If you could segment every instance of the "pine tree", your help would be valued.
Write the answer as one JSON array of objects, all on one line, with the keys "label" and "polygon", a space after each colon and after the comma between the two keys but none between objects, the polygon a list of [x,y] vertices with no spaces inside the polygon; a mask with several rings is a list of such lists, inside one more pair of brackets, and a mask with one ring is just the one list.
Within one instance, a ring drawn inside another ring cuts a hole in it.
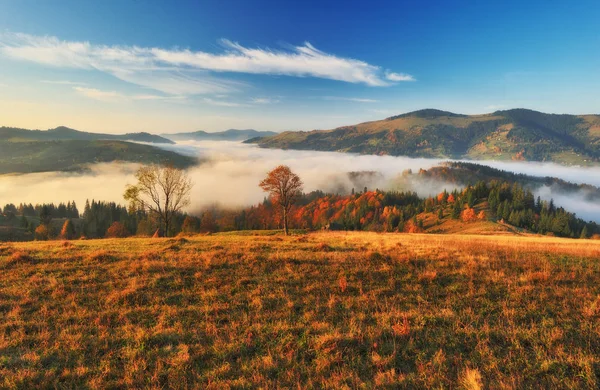
[{"label": "pine tree", "polygon": [[461,214],[461,207],[460,202],[455,202],[453,206],[452,213],[451,215],[452,219],[459,219]]},{"label": "pine tree", "polygon": [[582,230],[580,236],[580,238],[585,239],[589,238],[588,230],[587,229],[587,225],[585,225]]}]

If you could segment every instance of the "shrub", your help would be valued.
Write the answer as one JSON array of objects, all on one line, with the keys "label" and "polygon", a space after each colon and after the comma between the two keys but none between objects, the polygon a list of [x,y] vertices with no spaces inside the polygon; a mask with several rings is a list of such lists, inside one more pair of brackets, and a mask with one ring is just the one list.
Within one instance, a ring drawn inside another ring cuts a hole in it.
[{"label": "shrub", "polygon": [[475,210],[472,208],[468,207],[461,213],[461,217],[464,222],[467,222],[474,221],[477,217]]}]

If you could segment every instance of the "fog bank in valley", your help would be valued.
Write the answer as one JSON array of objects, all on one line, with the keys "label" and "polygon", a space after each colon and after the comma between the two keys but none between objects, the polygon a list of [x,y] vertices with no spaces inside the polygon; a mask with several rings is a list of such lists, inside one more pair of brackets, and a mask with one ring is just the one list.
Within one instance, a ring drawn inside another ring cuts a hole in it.
[{"label": "fog bank in valley", "polygon": [[[361,190],[365,184],[368,188],[416,190],[422,197],[441,192],[444,188],[451,190],[455,185],[434,181],[410,180],[412,187],[407,189],[407,180],[397,180],[404,170],[410,169],[416,173],[420,168],[427,169],[440,164],[445,160],[349,154],[326,152],[262,149],[252,145],[220,141],[188,142],[165,146],[165,148],[201,158],[202,164],[189,170],[189,174],[195,183],[192,193],[192,202],[188,211],[195,212],[214,205],[229,207],[241,207],[255,204],[263,200],[265,195],[257,185],[270,169],[281,164],[289,165],[304,180],[306,192],[316,190],[345,193],[352,189]],[[86,173],[72,173],[58,172],[0,176],[0,203],[36,203],[75,200],[81,212],[87,198],[124,203],[122,196],[126,184],[133,184],[136,164],[111,163],[94,165]],[[478,163],[509,171],[539,176],[554,176],[576,183],[586,183],[600,186],[600,167],[589,168],[565,167],[551,163],[535,163],[482,161]],[[585,194],[565,196],[548,187],[543,187],[535,193],[545,199],[554,198],[556,204],[564,207],[585,219],[600,221],[600,204],[586,201]],[[377,172],[352,178],[347,172]],[[404,183],[404,188],[398,188],[399,183]]]}]

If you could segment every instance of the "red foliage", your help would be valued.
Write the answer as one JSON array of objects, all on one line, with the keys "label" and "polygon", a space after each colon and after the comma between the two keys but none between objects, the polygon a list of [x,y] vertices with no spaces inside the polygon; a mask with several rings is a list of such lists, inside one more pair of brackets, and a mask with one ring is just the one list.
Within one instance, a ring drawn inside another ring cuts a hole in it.
[{"label": "red foliage", "polygon": [[468,222],[476,220],[477,216],[475,210],[471,208],[468,207],[462,212],[461,217],[464,222]]}]

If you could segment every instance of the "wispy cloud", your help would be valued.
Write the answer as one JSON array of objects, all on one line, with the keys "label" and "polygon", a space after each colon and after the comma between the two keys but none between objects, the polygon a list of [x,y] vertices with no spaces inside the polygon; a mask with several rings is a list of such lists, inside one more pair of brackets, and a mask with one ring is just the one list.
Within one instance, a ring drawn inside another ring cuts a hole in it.
[{"label": "wispy cloud", "polygon": [[272,104],[279,103],[281,99],[277,98],[260,97],[258,98],[254,98],[250,101],[254,104]]},{"label": "wispy cloud", "polygon": [[228,40],[221,40],[225,51],[218,53],[175,49],[149,48],[134,46],[95,45],[88,42],[65,41],[49,36],[36,36],[18,33],[1,33],[0,38],[0,53],[8,57],[56,67],[95,70],[105,72],[125,81],[171,94],[216,94],[229,93],[237,90],[244,85],[214,74],[238,73],[321,78],[371,86],[387,86],[399,81],[413,81],[413,76],[383,70],[379,67],[357,59],[342,57],[319,50],[307,42],[299,46],[294,46],[287,50],[277,50],[258,48],[248,48]]},{"label": "wispy cloud", "polygon": [[244,103],[233,102],[229,101],[213,99],[209,98],[203,98],[202,101],[207,104],[215,106],[228,107],[245,107],[249,106],[248,104]]},{"label": "wispy cloud", "polygon": [[117,101],[126,100],[126,96],[119,93],[115,91],[105,91],[93,88],[81,87],[74,87],[73,89],[79,94],[88,98],[100,101],[109,102],[113,102]]},{"label": "wispy cloud", "polygon": [[328,100],[334,100],[347,101],[365,103],[375,103],[379,101],[377,100],[365,98],[347,97],[328,96],[324,96],[323,99]]},{"label": "wispy cloud", "polygon": [[396,82],[415,81],[417,80],[411,75],[402,73],[396,73],[388,71],[386,71],[385,76],[386,79],[390,81]]},{"label": "wispy cloud", "polygon": [[77,93],[88,98],[105,102],[116,102],[153,100],[171,101],[176,100],[184,100],[185,96],[163,96],[147,94],[129,95],[114,91],[109,91],[85,87],[77,86],[72,88]]},{"label": "wispy cloud", "polygon": [[47,84],[66,85],[75,86],[87,85],[87,84],[83,82],[79,82],[64,80],[42,80],[39,82]]}]

